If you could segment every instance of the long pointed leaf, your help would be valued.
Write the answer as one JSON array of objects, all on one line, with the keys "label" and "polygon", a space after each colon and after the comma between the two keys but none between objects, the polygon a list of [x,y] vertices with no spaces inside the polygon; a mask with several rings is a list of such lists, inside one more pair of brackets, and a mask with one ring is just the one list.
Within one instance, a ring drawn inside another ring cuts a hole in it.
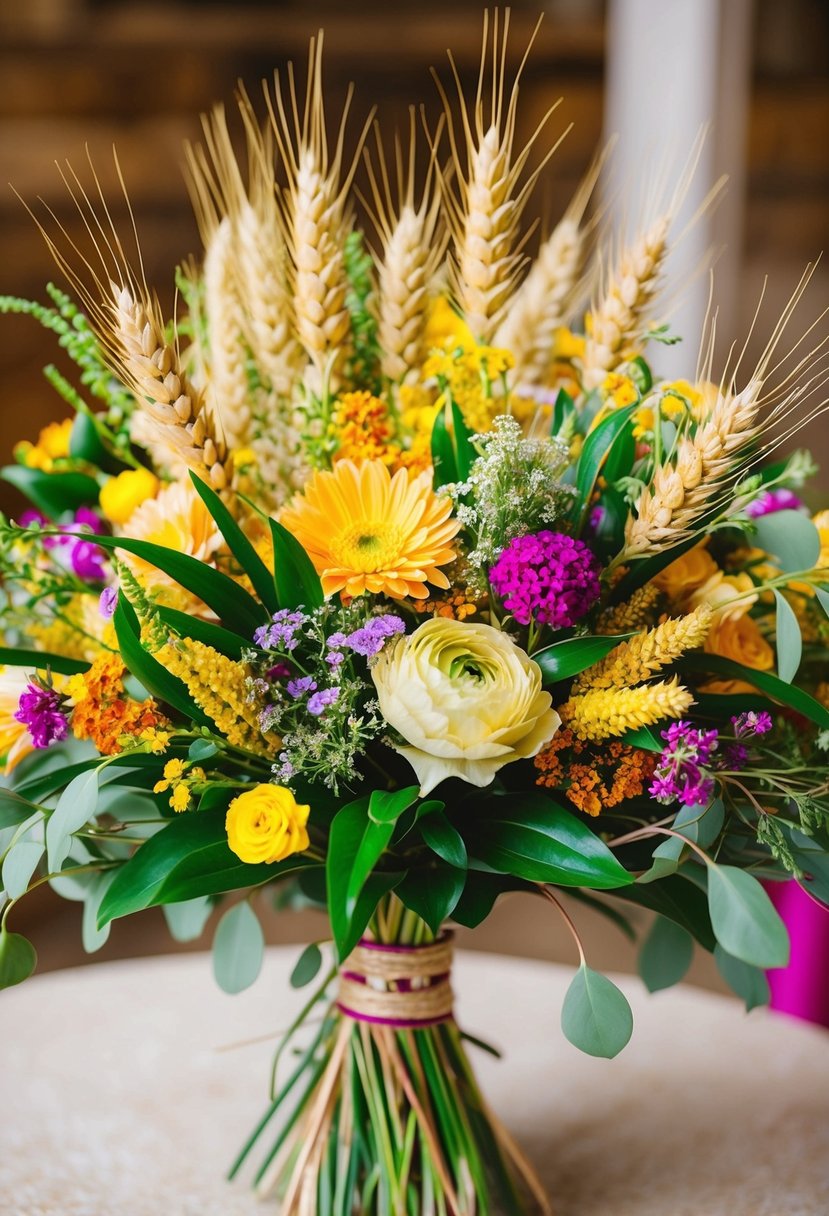
[{"label": "long pointed leaf", "polygon": [[321,582],[310,558],[300,543],[284,526],[274,519],[269,520],[274,549],[274,578],[279,607],[283,609],[295,609],[302,606],[308,609],[320,607],[324,601]]},{"label": "long pointed leaf", "polygon": [[273,578],[251,542],[241,529],[223,501],[201,478],[191,471],[190,476],[195,489],[209,511],[233,555],[248,576],[259,598],[270,613],[276,612],[279,605]]}]

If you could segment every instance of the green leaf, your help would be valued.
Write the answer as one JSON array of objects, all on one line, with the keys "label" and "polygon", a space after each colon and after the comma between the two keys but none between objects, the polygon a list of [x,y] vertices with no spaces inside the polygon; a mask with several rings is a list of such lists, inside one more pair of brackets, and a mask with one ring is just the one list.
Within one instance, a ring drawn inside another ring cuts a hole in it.
[{"label": "green leaf", "polygon": [[539,791],[497,796],[478,806],[465,838],[469,856],[493,870],[535,882],[547,882],[565,886],[582,886],[594,889],[611,889],[633,883],[633,876],[627,872],[600,838],[578,818]]},{"label": "green leaf", "polygon": [[790,944],[786,928],[762,886],[751,874],[735,867],[722,865],[711,865],[708,876],[708,896],[711,921],[717,940],[726,951],[743,962],[763,969],[784,967],[788,964]]},{"label": "green leaf", "polygon": [[633,591],[649,582],[666,567],[696,545],[700,539],[698,534],[693,534],[678,544],[645,558],[639,558],[634,561],[630,570],[614,588],[611,597],[611,603],[616,604],[627,601]]},{"label": "green leaf", "polygon": [[409,808],[417,799],[419,787],[414,785],[391,792],[380,790],[373,790],[370,795],[368,809],[369,819],[376,824],[394,824],[403,812]]},{"label": "green leaf", "polygon": [[683,979],[692,961],[694,941],[688,932],[670,920],[657,916],[639,952],[638,963],[639,972],[646,986],[651,993],[673,986]]},{"label": "green leaf", "polygon": [[226,811],[222,806],[179,815],[141,846],[118,872],[103,900],[99,914],[99,924],[154,906],[256,886],[314,864],[306,855],[297,854],[277,863],[248,864],[241,861],[228,847],[225,825]]},{"label": "green leaf", "polygon": [[247,575],[257,594],[269,613],[275,613],[279,607],[274,579],[251,542],[239,526],[218,494],[191,470],[190,478],[196,491],[204,503],[225,540],[233,556]]},{"label": "green leaf", "polygon": [[802,656],[802,637],[799,623],[792,607],[781,593],[775,589],[776,613],[776,632],[777,664],[779,678],[787,683],[791,683],[799,668]]},{"label": "green leaf", "polygon": [[11,465],[0,469],[0,477],[20,491],[40,512],[53,520],[59,519],[64,513],[74,510],[83,505],[93,505],[98,502],[99,486],[93,478],[78,472],[49,472],[18,465]]},{"label": "green leaf", "polygon": [[471,433],[465,425],[461,411],[456,402],[450,400],[439,412],[434,421],[431,439],[431,448],[434,471],[434,488],[438,489],[447,484],[466,481],[476,456],[471,440]]},{"label": "green leaf", "polygon": [[213,722],[193,701],[182,681],[175,676],[141,645],[138,622],[131,604],[120,590],[113,618],[113,622],[120,652],[126,666],[148,693],[199,725],[213,728]]},{"label": "green leaf", "polygon": [[22,648],[0,647],[0,664],[30,669],[44,671],[48,668],[61,674],[70,675],[87,671],[91,667],[89,663],[83,660],[69,658],[52,653]]},{"label": "green leaf", "polygon": [[274,548],[274,577],[278,602],[281,609],[295,609],[302,607],[309,611],[322,605],[324,598],[320,579],[310,558],[300,543],[284,526],[271,518],[269,522]]},{"label": "green leaf", "polygon": [[41,808],[36,804],[29,801],[13,791],[0,787],[0,830],[19,825],[34,814],[41,812]]},{"label": "green leaf", "polygon": [[333,936],[340,963],[344,960],[343,944],[348,937],[351,919],[347,909],[347,893],[352,871],[356,863],[368,821],[368,797],[363,797],[344,806],[336,814],[331,825],[326,862],[326,894]]},{"label": "green leaf", "polygon": [[72,834],[84,826],[96,813],[99,788],[97,768],[79,774],[71,780],[62,793],[46,824],[46,841],[49,872],[54,873],[59,871],[70,850]]},{"label": "green leaf", "polygon": [[266,611],[247,591],[231,578],[196,558],[165,546],[125,537],[96,536],[95,543],[110,550],[122,550],[137,556],[167,574],[183,587],[190,591],[212,610],[218,618],[250,638],[266,617]]},{"label": "green leaf", "polygon": [[162,910],[169,932],[176,942],[188,942],[196,940],[201,936],[214,908],[214,901],[208,896],[200,896],[176,903],[169,903],[162,906]]},{"label": "green leaf", "polygon": [[[677,813],[671,827],[682,836],[704,848],[708,848],[718,837],[722,829],[725,815],[724,806],[721,799],[715,797],[708,806],[683,806]],[[651,883],[677,871],[685,848],[683,842],[675,837],[668,837],[653,851],[651,868],[636,879],[637,883]]]},{"label": "green leaf", "polygon": [[70,442],[69,446],[70,454],[75,460],[83,461],[96,467],[101,468],[111,462],[110,456],[102,441],[101,436],[93,418],[85,412],[78,412],[73,421],[70,436]]},{"label": "green leaf", "polygon": [[489,916],[498,898],[503,894],[513,891],[536,891],[535,886],[522,880],[499,874],[470,870],[466,877],[466,885],[452,913],[452,920],[467,928],[475,928]]},{"label": "green leaf", "polygon": [[757,670],[717,655],[697,652],[690,661],[681,660],[675,665],[681,670],[686,670],[695,674],[705,672],[731,679],[738,679],[753,685],[773,700],[788,706],[803,715],[822,729],[829,729],[829,709],[798,687],[787,683],[771,673]]},{"label": "green leaf", "polygon": [[99,928],[97,922],[99,907],[104,895],[113,881],[116,871],[105,871],[95,875],[87,888],[82,917],[82,941],[84,950],[88,953],[94,953],[104,945],[110,936],[111,924],[109,923]]},{"label": "green leaf", "polygon": [[11,987],[24,981],[35,971],[37,956],[34,948],[26,938],[18,934],[10,933],[3,929],[0,933],[0,989]]},{"label": "green leaf", "polygon": [[437,933],[442,925],[452,914],[464,889],[466,873],[449,865],[440,865],[424,870],[411,871],[396,889],[396,896],[429,926],[433,933]]},{"label": "green leaf", "polygon": [[208,645],[228,657],[238,661],[241,657],[243,649],[250,647],[250,638],[237,633],[211,622],[205,621],[198,617],[170,608],[156,605],[156,609],[162,621],[180,636],[190,638]]},{"label": "green leaf", "polygon": [[579,674],[604,658],[618,645],[633,635],[629,633],[618,635],[571,638],[551,645],[532,655],[533,661],[538,664],[542,672],[542,681],[545,686],[559,682]]},{"label": "green leaf", "polygon": [[189,747],[187,754],[189,760],[200,763],[211,758],[217,754],[218,750],[216,743],[209,739],[204,738],[194,740]]},{"label": "green leaf", "polygon": [[825,613],[829,616],[829,589],[822,587],[815,587],[815,593]]},{"label": "green leaf", "polygon": [[613,1058],[628,1044],[633,1030],[633,1015],[628,1002],[623,993],[606,977],[582,964],[570,985],[564,999],[561,1014],[561,1027],[566,1038],[581,1051],[596,1057]]},{"label": "green leaf", "polygon": [[45,851],[44,845],[40,842],[22,838],[6,853],[2,867],[2,886],[9,898],[18,900],[27,891],[30,881]]},{"label": "green leaf", "polygon": [[809,517],[796,510],[783,510],[763,516],[755,521],[757,545],[771,555],[784,573],[812,570],[817,566],[821,550],[820,536],[815,525]]},{"label": "green leaf", "polygon": [[658,728],[646,726],[626,731],[620,741],[628,746],[659,753],[663,752],[665,745],[665,741],[661,739]]},{"label": "green leaf", "polygon": [[603,464],[615,444],[626,430],[634,414],[640,407],[639,401],[622,409],[615,409],[602,420],[586,437],[578,460],[576,480],[577,493],[574,505],[574,520],[582,524],[590,508],[593,492]]},{"label": "green leaf", "polygon": [[711,924],[705,892],[681,874],[677,874],[647,885],[638,884],[618,889],[613,897],[639,905],[661,914],[689,932],[705,950],[713,951],[715,939]]},{"label": "green leaf", "polygon": [[222,990],[231,994],[239,993],[253,984],[259,975],[264,955],[264,936],[258,919],[248,900],[243,900],[232,907],[223,915],[217,926],[213,942],[213,967],[215,979]]},{"label": "green leaf", "polygon": [[346,916],[351,919],[359,896],[367,880],[390,842],[395,823],[376,823],[369,819],[366,823],[362,838],[348,878],[346,894]]},{"label": "green leaf", "polygon": [[572,397],[561,387],[557,392],[552,414],[551,425],[551,435],[557,436],[575,413],[575,404]]},{"label": "green leaf", "polygon": [[722,977],[729,986],[745,1003],[747,1013],[756,1007],[768,1005],[770,998],[770,990],[768,980],[763,970],[745,963],[731,955],[718,944],[714,948],[714,956],[717,967]]},{"label": "green leaf", "polygon": [[290,977],[291,988],[299,989],[312,982],[319,972],[323,962],[323,956],[318,944],[314,942],[305,947],[295,965]]},{"label": "green leaf", "polygon": [[460,870],[466,870],[468,863],[468,856],[463,838],[442,812],[438,811],[425,817],[420,823],[420,832],[423,840],[435,854],[450,865]]}]

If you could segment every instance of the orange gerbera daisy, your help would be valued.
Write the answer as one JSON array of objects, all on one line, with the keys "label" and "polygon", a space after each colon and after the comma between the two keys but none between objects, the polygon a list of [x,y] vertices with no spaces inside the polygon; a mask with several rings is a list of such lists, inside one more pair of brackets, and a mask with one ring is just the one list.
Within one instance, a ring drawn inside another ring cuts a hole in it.
[{"label": "orange gerbera daisy", "polygon": [[380,459],[356,464],[349,460],[339,460],[331,471],[316,471],[302,494],[296,496],[281,512],[281,521],[305,548],[320,575],[325,596],[344,591],[348,596],[382,592],[393,597],[428,598],[427,582],[445,590],[450,584],[438,567],[450,562],[457,556],[451,542],[461,525],[452,515],[452,501],[433,492],[430,471],[412,478],[405,468],[392,475]]}]

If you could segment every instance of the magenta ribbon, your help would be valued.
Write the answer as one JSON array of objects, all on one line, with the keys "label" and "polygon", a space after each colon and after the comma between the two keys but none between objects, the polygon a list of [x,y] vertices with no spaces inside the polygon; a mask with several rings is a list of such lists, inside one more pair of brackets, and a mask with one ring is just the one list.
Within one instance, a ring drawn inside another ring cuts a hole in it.
[{"label": "magenta ribbon", "polygon": [[793,880],[784,883],[774,882],[767,885],[769,895],[788,929],[791,941],[791,952],[789,966],[767,972],[771,993],[770,1008],[829,1028],[829,910],[818,903]]}]

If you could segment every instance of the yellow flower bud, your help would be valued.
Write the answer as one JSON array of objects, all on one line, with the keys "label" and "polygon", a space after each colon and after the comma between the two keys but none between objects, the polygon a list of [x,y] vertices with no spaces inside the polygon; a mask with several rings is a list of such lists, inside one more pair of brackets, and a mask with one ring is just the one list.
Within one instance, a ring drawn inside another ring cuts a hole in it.
[{"label": "yellow flower bud", "polygon": [[226,817],[226,826],[229,847],[242,861],[253,864],[277,862],[308,848],[310,842],[306,827],[310,810],[310,806],[297,804],[292,792],[285,787],[269,784],[260,784],[242,793],[231,802]]},{"label": "yellow flower bud", "polygon": [[114,525],[122,525],[126,523],[137,508],[146,500],[155,496],[159,488],[159,481],[149,470],[143,469],[126,470],[106,482],[100,492],[100,508],[105,518]]}]

